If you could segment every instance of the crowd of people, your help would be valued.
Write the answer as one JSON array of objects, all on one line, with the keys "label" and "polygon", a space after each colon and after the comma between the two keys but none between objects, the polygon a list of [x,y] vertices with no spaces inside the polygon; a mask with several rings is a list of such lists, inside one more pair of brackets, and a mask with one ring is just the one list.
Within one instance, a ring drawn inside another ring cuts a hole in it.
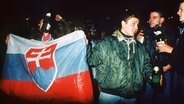
[{"label": "crowd of people", "polygon": [[[111,26],[115,24],[111,24],[105,28],[96,28],[96,25],[90,20],[85,22],[78,26],[72,24],[68,21],[63,18],[60,14],[56,14],[49,31],[51,35],[52,39],[56,39],[76,30],[83,30],[86,34],[88,49],[87,53],[88,63],[93,75],[94,85],[98,89],[95,89],[96,95],[95,103],[102,104],[179,104],[184,103],[184,84],[184,69],[182,68],[184,56],[184,38],[183,34],[184,28],[184,2],[181,2],[178,9],[177,13],[179,17],[179,21],[178,26],[170,26],[170,24],[165,24],[165,17],[161,10],[154,10],[150,11],[149,16],[148,24],[144,26],[140,30],[139,26],[140,22],[140,17],[135,12],[128,11],[124,12],[119,20],[119,25]],[[162,73],[159,80],[160,84],[164,88],[159,91],[153,88],[153,79],[152,74],[155,66],[159,67]],[[38,40],[43,41],[43,30],[41,29],[44,23],[44,18],[39,21],[37,28],[32,31],[29,38]],[[7,36],[6,42],[8,42],[8,38]]]}]

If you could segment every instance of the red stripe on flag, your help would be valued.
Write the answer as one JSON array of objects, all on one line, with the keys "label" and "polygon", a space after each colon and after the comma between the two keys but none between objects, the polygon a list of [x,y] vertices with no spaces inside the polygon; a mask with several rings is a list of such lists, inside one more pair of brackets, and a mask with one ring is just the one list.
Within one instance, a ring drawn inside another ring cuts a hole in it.
[{"label": "red stripe on flag", "polygon": [[19,98],[31,101],[48,101],[63,102],[67,103],[78,102],[88,104],[92,103],[93,99],[93,93],[91,80],[89,71],[85,71],[87,72],[83,72],[72,75],[65,77],[57,79],[55,81],[51,87],[47,92],[44,92],[36,86],[33,82],[29,81],[8,80],[0,80],[0,89],[2,90],[9,95],[19,97]]}]

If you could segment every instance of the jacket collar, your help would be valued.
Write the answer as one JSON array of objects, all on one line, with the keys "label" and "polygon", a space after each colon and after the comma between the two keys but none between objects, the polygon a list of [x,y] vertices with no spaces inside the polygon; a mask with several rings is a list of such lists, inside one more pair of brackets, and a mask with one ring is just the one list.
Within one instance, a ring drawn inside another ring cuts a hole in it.
[{"label": "jacket collar", "polygon": [[133,53],[135,53],[135,45],[136,41],[135,41],[134,37],[131,37],[124,34],[118,30],[117,30],[113,33],[112,37],[113,36],[117,37],[119,41],[125,41],[125,42],[127,45],[128,49],[127,56],[127,60],[131,59],[130,58],[130,44],[133,43]]},{"label": "jacket collar", "polygon": [[123,33],[119,30],[117,30],[113,32],[112,36],[113,36],[117,37],[119,41],[126,40],[134,40],[135,41],[134,37],[132,36],[128,36]]}]

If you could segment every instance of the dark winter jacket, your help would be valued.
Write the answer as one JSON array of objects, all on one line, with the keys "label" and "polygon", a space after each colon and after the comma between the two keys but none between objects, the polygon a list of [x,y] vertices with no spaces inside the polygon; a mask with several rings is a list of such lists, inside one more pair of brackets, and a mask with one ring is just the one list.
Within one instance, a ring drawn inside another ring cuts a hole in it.
[{"label": "dark winter jacket", "polygon": [[[181,27],[180,26],[176,34],[178,34],[178,37],[176,42],[175,47],[174,46],[171,56],[172,54],[172,59],[170,65],[171,63],[171,67],[180,75],[184,77],[184,69],[183,67],[184,63],[183,58],[184,60],[184,31],[183,33],[184,29],[184,25],[182,22]],[[182,30],[181,33],[179,30]]]},{"label": "dark winter jacket", "polygon": [[160,27],[159,31],[161,31],[161,35],[160,33],[159,36],[157,36],[154,34],[155,30],[154,28],[150,28],[150,27],[144,29],[144,33],[145,37],[144,41],[143,45],[144,44],[147,50],[148,51],[153,65],[160,65],[161,67],[167,65],[169,62],[171,58],[170,59],[170,54],[168,53],[159,53],[156,49],[156,41],[158,37],[163,39],[161,40],[166,42],[165,43],[171,46],[174,46],[175,42],[174,33],[175,35],[174,31],[170,31],[173,29],[168,29],[171,27],[167,27],[163,26],[161,27]]},{"label": "dark winter jacket", "polygon": [[105,92],[121,96],[127,98],[135,98],[136,94],[142,89],[145,81],[148,80],[150,76],[152,71],[152,67],[148,53],[145,49],[145,47],[140,43],[136,41],[135,41],[133,37],[129,38],[122,36],[124,35],[118,31],[120,30],[118,30],[114,32],[113,36],[106,37],[105,39],[100,42],[98,42],[92,50],[92,52],[89,59],[89,63],[91,67],[95,67],[96,69],[96,79],[99,85],[101,90]]}]

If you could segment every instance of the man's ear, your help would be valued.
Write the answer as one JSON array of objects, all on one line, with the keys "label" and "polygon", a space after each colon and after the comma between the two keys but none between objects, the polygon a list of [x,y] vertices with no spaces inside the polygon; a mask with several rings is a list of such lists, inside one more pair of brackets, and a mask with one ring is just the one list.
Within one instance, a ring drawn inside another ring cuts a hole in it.
[{"label": "man's ear", "polygon": [[161,25],[164,21],[166,19],[163,17],[161,17],[160,22]]},{"label": "man's ear", "polygon": [[126,23],[126,22],[122,20],[121,23],[121,27],[123,27]]}]

